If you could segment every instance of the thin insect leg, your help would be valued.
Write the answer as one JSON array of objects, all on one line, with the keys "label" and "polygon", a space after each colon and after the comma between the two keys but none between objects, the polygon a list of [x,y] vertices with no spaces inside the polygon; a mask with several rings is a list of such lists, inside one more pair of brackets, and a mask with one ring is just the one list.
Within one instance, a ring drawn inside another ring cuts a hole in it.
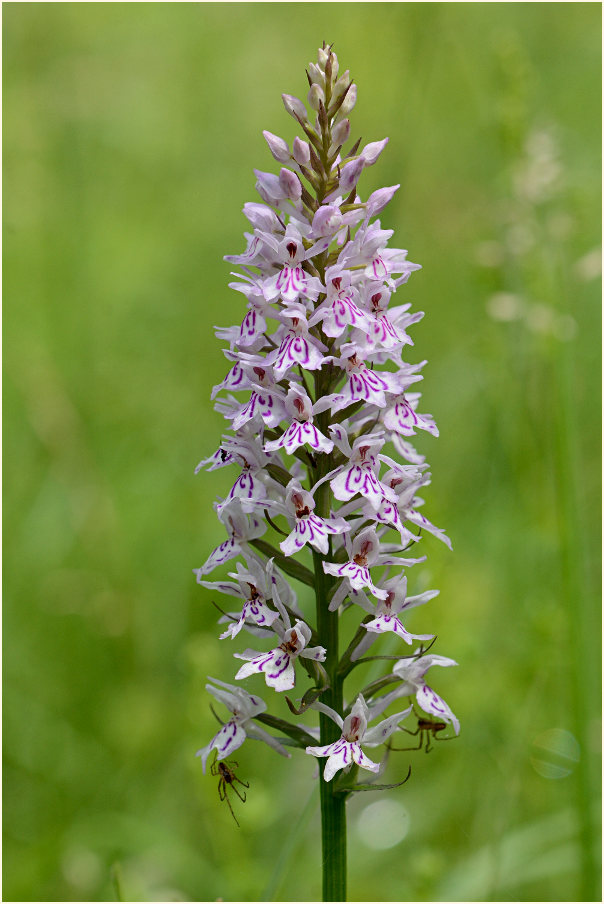
[{"label": "thin insect leg", "polygon": [[236,776],[233,777],[233,782],[237,782],[246,788],[249,788],[249,783],[244,781],[240,779]]},{"label": "thin insect leg", "polygon": [[246,793],[245,791],[241,792],[233,783],[232,788],[232,789],[243,803],[244,802],[246,801]]},{"label": "thin insect leg", "polygon": [[416,747],[402,748],[397,748],[391,747],[390,749],[394,751],[405,751],[418,750],[422,748],[423,742],[423,738],[424,730],[422,729],[415,733],[409,733],[414,734],[419,733],[419,743]]},{"label": "thin insect leg", "polygon": [[[420,647],[420,649],[415,657],[416,660],[420,658],[428,652],[436,642],[437,638],[437,634],[430,642],[427,647],[423,647],[423,641]],[[421,527],[419,533],[421,537]]]},{"label": "thin insect leg", "polygon": [[[432,737],[427,740],[431,750],[431,741],[455,741],[455,735],[449,738],[439,738],[436,732],[432,732]],[[428,752],[426,749],[426,753]]]},{"label": "thin insect leg", "polygon": [[431,748],[431,744],[432,736],[430,730],[425,733],[427,734],[426,745],[425,750],[426,754],[430,752]]},{"label": "thin insect leg", "polygon": [[226,784],[225,779],[221,778],[218,784],[218,788],[219,798],[222,801],[227,799]]},{"label": "thin insect leg", "polygon": [[403,731],[413,736],[416,736],[420,731],[419,727],[414,731],[412,731],[408,729],[401,726]]},{"label": "thin insect leg", "polygon": [[232,816],[236,823],[239,828],[241,826],[240,825],[236,817],[234,812],[230,801],[228,797],[225,792],[225,797],[222,799],[225,799],[229,807]]}]

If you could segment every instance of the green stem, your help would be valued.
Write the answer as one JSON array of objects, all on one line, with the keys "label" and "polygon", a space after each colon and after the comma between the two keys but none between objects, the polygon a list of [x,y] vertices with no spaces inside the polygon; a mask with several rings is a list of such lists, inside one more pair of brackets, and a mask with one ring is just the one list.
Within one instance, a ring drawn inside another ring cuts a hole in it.
[{"label": "green stem", "polygon": [[[335,794],[334,782],[326,782],[323,777],[323,764],[320,781],[322,845],[323,901],[346,901],[346,823],[345,796]],[[329,612],[329,601],[335,580],[323,570],[323,556],[313,549],[313,559],[316,601],[317,633],[327,651],[324,667],[327,673],[330,687],[322,694],[321,700],[341,715],[343,709],[343,677],[339,669],[339,634],[338,612]],[[320,743],[325,746],[340,738],[340,728],[327,715],[320,713]],[[330,489],[327,481],[317,491],[315,496],[316,512],[319,517],[330,517]],[[316,479],[321,479],[328,470],[327,456],[320,456]],[[325,390],[321,372],[315,375],[315,390],[318,399]],[[323,432],[328,426],[320,422],[328,417],[324,414],[318,416],[318,428]]]},{"label": "green stem", "polygon": [[321,792],[323,891],[323,902],[346,901],[346,802],[343,795],[335,795],[333,791],[333,782],[326,783],[321,777],[320,793]]},{"label": "green stem", "polygon": [[[322,771],[320,782],[320,791],[322,839],[323,901],[346,901],[346,822],[345,799],[335,793],[333,782],[325,782]],[[328,653],[324,666],[329,678],[330,686],[322,695],[321,700],[341,715],[343,709],[343,680],[338,671],[338,612],[329,612],[328,603],[332,580],[322,569],[323,556],[313,551],[317,616],[317,632]],[[332,743],[340,737],[340,729],[327,715],[320,713],[320,744],[324,745]],[[319,517],[329,515],[329,484],[325,483],[316,493],[316,510]]]}]

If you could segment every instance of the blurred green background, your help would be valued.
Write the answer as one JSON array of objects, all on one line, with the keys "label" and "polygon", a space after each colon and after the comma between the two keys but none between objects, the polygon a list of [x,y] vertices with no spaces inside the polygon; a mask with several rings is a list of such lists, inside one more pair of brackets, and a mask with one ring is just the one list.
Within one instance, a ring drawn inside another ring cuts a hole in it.
[{"label": "blurred green background", "polygon": [[233,680],[232,648],[219,642],[210,593],[197,586],[191,573],[222,538],[210,504],[230,487],[231,469],[193,477],[193,467],[217,447],[223,424],[208,398],[227,366],[211,327],[241,321],[242,297],[226,288],[230,269],[221,256],[244,249],[242,204],[254,198],[254,168],[276,171],[260,131],[294,137],[279,93],[306,94],[304,68],[326,38],[360,86],[352,133],[368,141],[390,136],[388,151],[360,182],[363,197],[382,184],[402,183],[382,221],[424,269],[412,277],[404,298],[425,312],[409,360],[426,358],[423,407],[435,415],[442,438],[417,438],[433,469],[425,513],[453,538],[454,554],[429,536],[414,584],[442,590],[411,627],[438,630],[436,651],[461,663],[434,676],[434,685],[462,720],[461,738],[429,754],[401,754],[391,767],[392,782],[414,765],[410,783],[382,797],[360,794],[349,803],[350,900],[600,900],[598,874],[600,461],[600,4],[576,3],[508,4],[134,4],[3,4],[4,44],[4,900],[315,900],[320,894],[319,814],[313,761],[301,753],[286,761],[251,740],[235,756],[250,789],[237,826],[193,754],[216,730],[204,688],[206,674]]}]

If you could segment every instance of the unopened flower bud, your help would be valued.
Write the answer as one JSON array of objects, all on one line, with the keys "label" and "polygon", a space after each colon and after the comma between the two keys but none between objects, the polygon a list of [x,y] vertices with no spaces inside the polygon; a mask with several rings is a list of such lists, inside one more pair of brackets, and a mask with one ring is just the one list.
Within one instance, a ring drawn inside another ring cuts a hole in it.
[{"label": "unopened flower bud", "polygon": [[262,198],[267,204],[272,205],[277,201],[284,197],[284,193],[279,181],[278,177],[271,173],[267,173],[259,170],[254,170],[257,180],[255,187]]},{"label": "unopened flower bud", "polygon": [[381,141],[374,142],[367,144],[362,151],[360,156],[364,159],[366,165],[370,165],[374,164],[388,143],[389,139],[386,138]]},{"label": "unopened flower bud", "polygon": [[325,97],[323,89],[320,85],[314,83],[310,89],[308,95],[308,102],[310,107],[316,111],[318,111],[321,103],[325,103]]},{"label": "unopened flower bud", "polygon": [[308,142],[296,137],[293,143],[293,154],[294,158],[299,165],[307,166],[310,162],[310,148]]},{"label": "unopened flower bud", "polygon": [[270,151],[275,160],[279,162],[287,162],[290,158],[290,153],[288,144],[281,138],[264,129],[263,133],[262,133],[268,145]]},{"label": "unopened flower bud", "polygon": [[358,158],[349,162],[342,168],[339,183],[339,192],[343,194],[348,194],[357,183],[362,171],[364,164],[363,158]]},{"label": "unopened flower bud", "polygon": [[357,91],[356,84],[352,84],[348,90],[348,91],[337,114],[339,120],[348,116],[356,104],[357,96]]},{"label": "unopened flower bud", "polygon": [[308,73],[310,77],[312,82],[323,86],[325,80],[323,71],[314,63],[310,63],[308,69]]},{"label": "unopened flower bud", "polygon": [[350,133],[350,123],[349,119],[344,119],[337,123],[332,132],[332,142],[335,147],[341,146],[348,140]]},{"label": "unopened flower bud", "polygon": [[293,118],[298,119],[307,120],[307,114],[306,109],[302,101],[292,95],[282,94],[282,99],[286,110]]},{"label": "unopened flower bud", "polygon": [[312,227],[315,236],[334,235],[342,225],[342,215],[339,209],[336,205],[323,205],[318,209],[313,218]]},{"label": "unopened flower bud", "polygon": [[337,102],[341,97],[350,83],[350,77],[349,70],[346,70],[340,78],[336,81],[332,93],[332,103]]},{"label": "unopened flower bud", "polygon": [[318,53],[318,64],[320,68],[324,71],[327,61],[329,53],[323,48],[319,48]]},{"label": "unopened flower bud", "polygon": [[281,168],[279,175],[279,183],[283,191],[287,197],[294,200],[301,197],[302,190],[302,186],[299,179],[296,174],[286,168]]},{"label": "unopened flower bud", "polygon": [[334,81],[337,77],[339,69],[339,62],[336,54],[333,51],[331,55],[332,57],[331,76]]},{"label": "unopened flower bud", "polygon": [[248,202],[244,204],[243,212],[253,227],[269,232],[279,227],[278,218],[272,210],[265,205],[254,202]]},{"label": "unopened flower bud", "polygon": [[332,70],[333,56],[330,52],[325,67],[325,83],[331,85],[332,83]]},{"label": "unopened flower bud", "polygon": [[377,190],[370,195],[366,203],[366,213],[368,217],[372,217],[381,211],[390,201],[400,186],[401,185],[396,185],[382,188]]}]

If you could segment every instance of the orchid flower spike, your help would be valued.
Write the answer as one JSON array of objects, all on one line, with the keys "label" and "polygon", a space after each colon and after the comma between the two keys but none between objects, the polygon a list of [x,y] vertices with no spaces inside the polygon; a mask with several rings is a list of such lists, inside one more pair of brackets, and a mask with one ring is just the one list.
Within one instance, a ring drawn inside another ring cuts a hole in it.
[{"label": "orchid flower spike", "polygon": [[[420,648],[398,661],[386,682],[397,686],[376,699],[374,681],[343,708],[344,684],[371,645],[388,634],[399,658],[417,641],[434,640],[430,624],[412,624],[410,610],[428,603],[438,592],[417,586],[414,565],[425,560],[435,537],[450,547],[450,538],[423,513],[421,493],[432,481],[423,447],[439,436],[435,421],[421,402],[422,356],[406,361],[422,312],[413,309],[408,284],[420,268],[395,241],[386,221],[389,203],[401,203],[397,184],[366,192],[366,173],[388,149],[387,137],[362,143],[353,136],[357,85],[325,43],[307,70],[308,85],[300,95],[282,94],[283,104],[299,132],[290,142],[265,129],[267,170],[256,168],[250,182],[259,196],[243,205],[244,225],[240,251],[224,256],[230,271],[227,281],[242,303],[235,324],[215,327],[227,364],[211,393],[214,409],[227,423],[218,450],[206,449],[195,471],[211,471],[222,487],[215,505],[217,537],[209,540],[193,573],[220,611],[218,634],[238,661],[232,685],[212,678],[205,687],[230,713],[217,734],[198,752],[204,770],[211,751],[222,761],[251,737],[265,742],[283,756],[287,745],[326,760],[320,781],[329,783],[338,772],[355,765],[376,774],[380,768],[362,749],[385,743],[411,709],[385,714],[401,697],[414,697],[419,708],[459,729],[459,722],[447,704],[425,682],[429,668],[456,664]],[[272,716],[255,690],[265,686],[282,696],[296,687],[298,703],[287,697],[292,717]],[[333,786],[322,786],[322,818],[343,820],[342,807],[336,807]],[[295,718],[307,710],[320,712],[320,728],[301,725]],[[242,649],[246,632],[261,649]],[[352,640],[344,649],[339,625]],[[221,599],[235,600],[232,613]],[[258,727],[259,718],[276,736]]]}]

